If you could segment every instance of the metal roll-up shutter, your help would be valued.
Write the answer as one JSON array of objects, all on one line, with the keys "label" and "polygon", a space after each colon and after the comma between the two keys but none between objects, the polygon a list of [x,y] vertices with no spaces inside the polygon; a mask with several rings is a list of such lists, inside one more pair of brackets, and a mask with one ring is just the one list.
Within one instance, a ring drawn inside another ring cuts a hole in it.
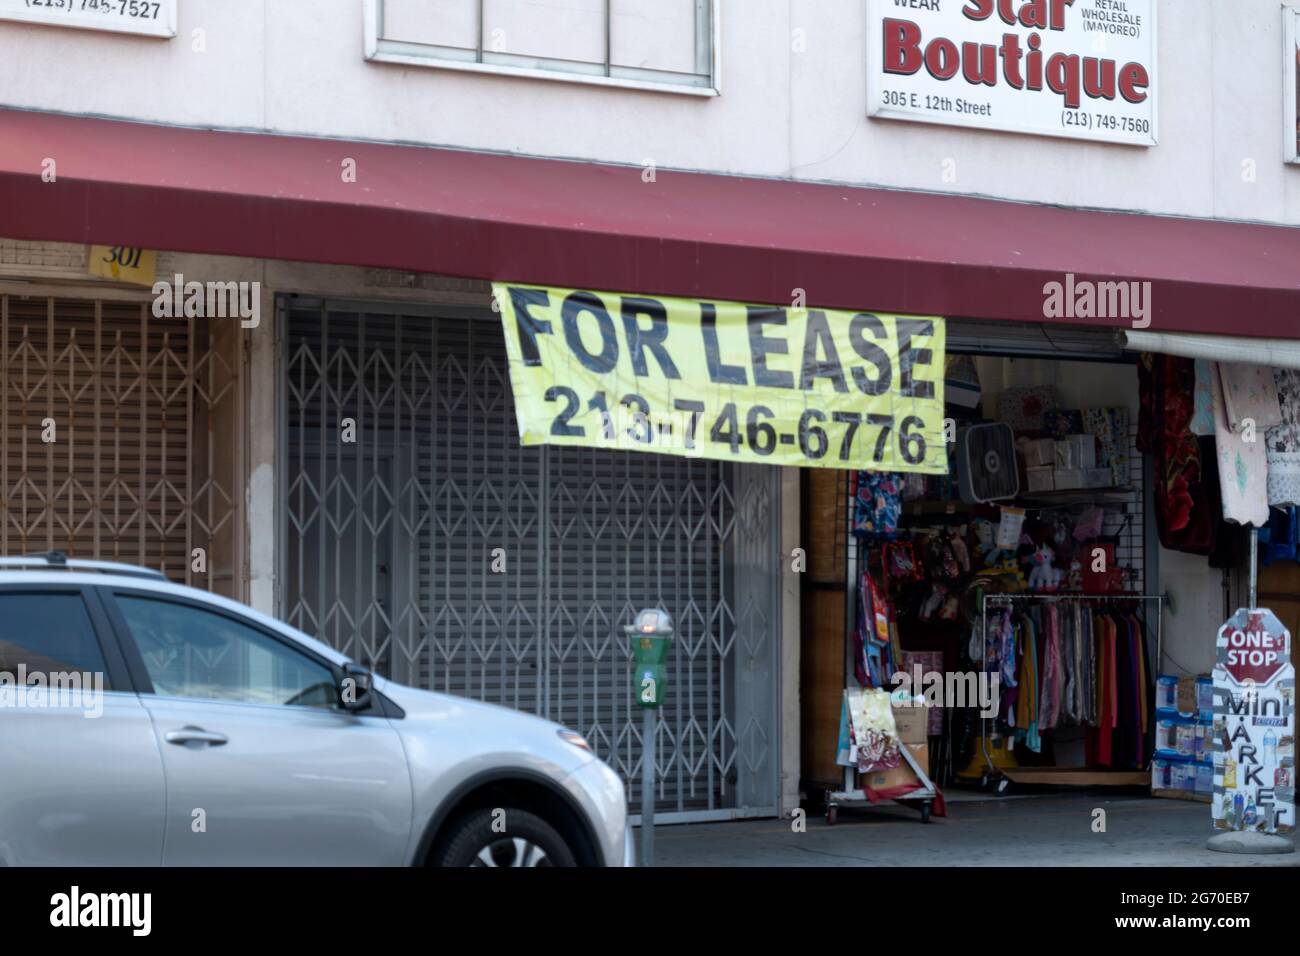
[{"label": "metal roll-up shutter", "polygon": [[664,606],[678,626],[660,735],[657,811],[677,820],[775,812],[777,776],[777,471],[659,455],[520,446],[499,318],[318,300],[285,299],[284,398],[287,426],[283,460],[286,614],[291,623],[406,683],[501,704],[556,720],[586,734],[597,753],[629,780],[640,773],[641,714],[632,702],[630,655],[621,629],[641,606]]}]

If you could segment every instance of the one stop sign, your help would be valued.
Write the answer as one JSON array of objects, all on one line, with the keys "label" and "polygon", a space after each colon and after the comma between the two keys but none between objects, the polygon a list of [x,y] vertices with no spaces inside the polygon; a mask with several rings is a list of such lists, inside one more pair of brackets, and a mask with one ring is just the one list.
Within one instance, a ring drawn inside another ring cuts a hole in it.
[{"label": "one stop sign", "polygon": [[1262,686],[1270,682],[1289,660],[1289,633],[1272,612],[1266,609],[1240,610],[1220,629],[1217,643],[1224,651],[1222,666],[1237,684]]}]

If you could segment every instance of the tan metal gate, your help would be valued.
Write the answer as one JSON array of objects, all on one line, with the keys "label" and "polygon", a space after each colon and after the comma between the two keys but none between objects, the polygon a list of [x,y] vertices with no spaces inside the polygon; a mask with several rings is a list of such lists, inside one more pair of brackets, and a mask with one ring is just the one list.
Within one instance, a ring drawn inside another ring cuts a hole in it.
[{"label": "tan metal gate", "polygon": [[0,294],[0,495],[0,554],[13,555],[59,550],[78,557],[120,561],[159,569],[174,580],[235,597],[244,597],[242,460],[243,406],[238,320],[154,317],[148,302]]}]

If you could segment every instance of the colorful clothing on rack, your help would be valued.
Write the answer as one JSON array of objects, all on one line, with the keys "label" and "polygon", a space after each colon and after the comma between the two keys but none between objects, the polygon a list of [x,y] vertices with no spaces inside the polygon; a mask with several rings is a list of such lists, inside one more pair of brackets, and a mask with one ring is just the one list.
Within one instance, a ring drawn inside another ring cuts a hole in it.
[{"label": "colorful clothing on rack", "polygon": [[991,658],[997,654],[999,674],[1008,661],[1015,660],[1015,687],[1001,686],[999,723],[1004,733],[1034,753],[1045,752],[1044,735],[1072,727],[1084,728],[1086,764],[1097,767],[1143,768],[1151,726],[1149,682],[1153,679],[1146,657],[1145,630],[1141,618],[1120,599],[1082,598],[1000,610],[989,619],[989,670],[995,666]]}]

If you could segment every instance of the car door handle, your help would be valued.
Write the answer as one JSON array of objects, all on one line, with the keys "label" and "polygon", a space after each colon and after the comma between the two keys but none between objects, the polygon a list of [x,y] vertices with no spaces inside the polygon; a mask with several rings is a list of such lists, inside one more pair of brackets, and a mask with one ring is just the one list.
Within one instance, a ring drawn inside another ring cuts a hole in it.
[{"label": "car door handle", "polygon": [[224,735],[219,733],[206,731],[199,727],[193,726],[187,726],[178,730],[166,732],[163,737],[168,743],[182,745],[193,743],[201,743],[213,746],[219,746],[228,743],[228,738]]}]

